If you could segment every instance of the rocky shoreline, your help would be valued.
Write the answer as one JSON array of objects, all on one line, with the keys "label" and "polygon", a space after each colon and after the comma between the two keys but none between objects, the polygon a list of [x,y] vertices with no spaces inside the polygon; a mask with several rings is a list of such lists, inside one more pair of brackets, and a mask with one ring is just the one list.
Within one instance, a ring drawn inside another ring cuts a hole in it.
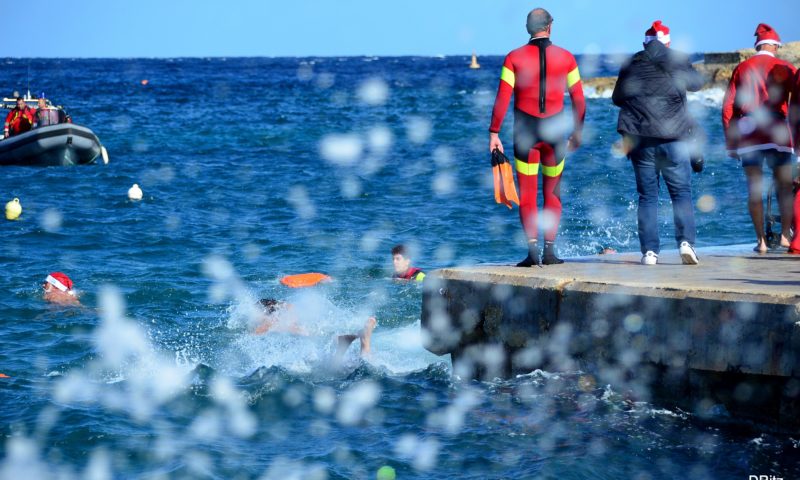
[{"label": "rocky shoreline", "polygon": [[[695,68],[707,78],[703,89],[726,88],[733,71],[737,64],[755,54],[753,47],[732,52],[705,53],[703,63],[695,64]],[[601,96],[606,92],[613,90],[616,82],[616,76],[612,77],[602,77],[588,78],[583,80],[584,87],[593,89],[596,95]],[[783,59],[795,65],[800,65],[800,41],[785,43],[778,53],[778,57]]]}]

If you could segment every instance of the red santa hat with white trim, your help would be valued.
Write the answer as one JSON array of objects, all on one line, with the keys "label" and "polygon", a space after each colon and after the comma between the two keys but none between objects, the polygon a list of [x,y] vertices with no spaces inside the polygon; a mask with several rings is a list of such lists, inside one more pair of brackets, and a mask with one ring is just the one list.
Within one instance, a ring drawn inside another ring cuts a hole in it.
[{"label": "red santa hat with white trim", "polygon": [[656,20],[652,25],[645,33],[645,37],[644,44],[647,44],[654,40],[657,40],[666,45],[666,44],[670,43],[670,31],[668,27],[663,25],[661,20]]},{"label": "red santa hat with white trim", "polygon": [[757,27],[754,34],[757,38],[754,46],[757,47],[764,44],[771,44],[779,46],[783,45],[777,32],[770,26],[764,23],[760,23]]},{"label": "red santa hat with white trim", "polygon": [[73,287],[73,283],[71,279],[65,274],[61,272],[52,272],[46,277],[45,282],[51,284],[56,288],[61,291],[69,294],[74,295]]}]

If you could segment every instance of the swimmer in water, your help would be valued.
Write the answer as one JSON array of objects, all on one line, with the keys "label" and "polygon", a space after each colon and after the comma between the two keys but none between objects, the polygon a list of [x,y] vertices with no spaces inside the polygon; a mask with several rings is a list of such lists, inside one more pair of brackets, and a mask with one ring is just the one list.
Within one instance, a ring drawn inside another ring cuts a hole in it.
[{"label": "swimmer in water", "polygon": [[[257,335],[262,335],[271,332],[276,333],[280,332],[303,336],[311,336],[307,330],[297,323],[297,318],[291,311],[293,307],[289,303],[270,298],[260,300],[259,304],[263,310],[258,327],[253,331]],[[360,339],[360,353],[362,357],[368,357],[371,352],[371,335],[377,324],[376,318],[372,316],[367,319],[362,330],[357,333],[336,336],[336,350],[335,357],[338,361],[343,357],[348,348],[356,339]]]},{"label": "swimmer in water", "polygon": [[44,291],[43,296],[45,301],[53,304],[69,306],[81,306],[80,302],[73,288],[73,282],[67,275],[61,272],[52,272],[46,278],[42,286]]}]

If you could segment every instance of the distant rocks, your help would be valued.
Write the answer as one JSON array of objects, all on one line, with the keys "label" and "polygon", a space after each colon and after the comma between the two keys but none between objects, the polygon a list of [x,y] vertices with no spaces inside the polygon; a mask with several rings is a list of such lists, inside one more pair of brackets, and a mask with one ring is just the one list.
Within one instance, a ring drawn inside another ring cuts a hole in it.
[{"label": "distant rocks", "polygon": [[[750,48],[731,52],[724,52],[704,53],[704,62],[695,64],[695,68],[706,77],[705,89],[716,88],[725,88],[730,80],[733,70],[737,64],[755,54],[755,50]],[[616,83],[616,77],[596,77],[594,78],[583,79],[583,85],[593,90],[595,97],[609,97]],[[795,65],[800,65],[800,41],[785,43],[778,53],[778,57],[790,62]]]}]

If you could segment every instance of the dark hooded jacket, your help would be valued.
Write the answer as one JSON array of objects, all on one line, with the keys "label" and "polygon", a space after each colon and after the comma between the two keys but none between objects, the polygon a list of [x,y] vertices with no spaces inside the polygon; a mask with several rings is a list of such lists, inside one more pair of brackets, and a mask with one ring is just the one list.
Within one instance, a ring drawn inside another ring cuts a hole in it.
[{"label": "dark hooded jacket", "polygon": [[670,49],[658,41],[651,41],[646,45],[644,50],[637,53],[622,66],[612,97],[613,103],[621,108],[619,115],[617,131],[622,134],[665,139],[681,139],[690,137],[695,124],[686,110],[686,91],[698,91],[704,85],[704,78],[691,65],[688,56]]}]

